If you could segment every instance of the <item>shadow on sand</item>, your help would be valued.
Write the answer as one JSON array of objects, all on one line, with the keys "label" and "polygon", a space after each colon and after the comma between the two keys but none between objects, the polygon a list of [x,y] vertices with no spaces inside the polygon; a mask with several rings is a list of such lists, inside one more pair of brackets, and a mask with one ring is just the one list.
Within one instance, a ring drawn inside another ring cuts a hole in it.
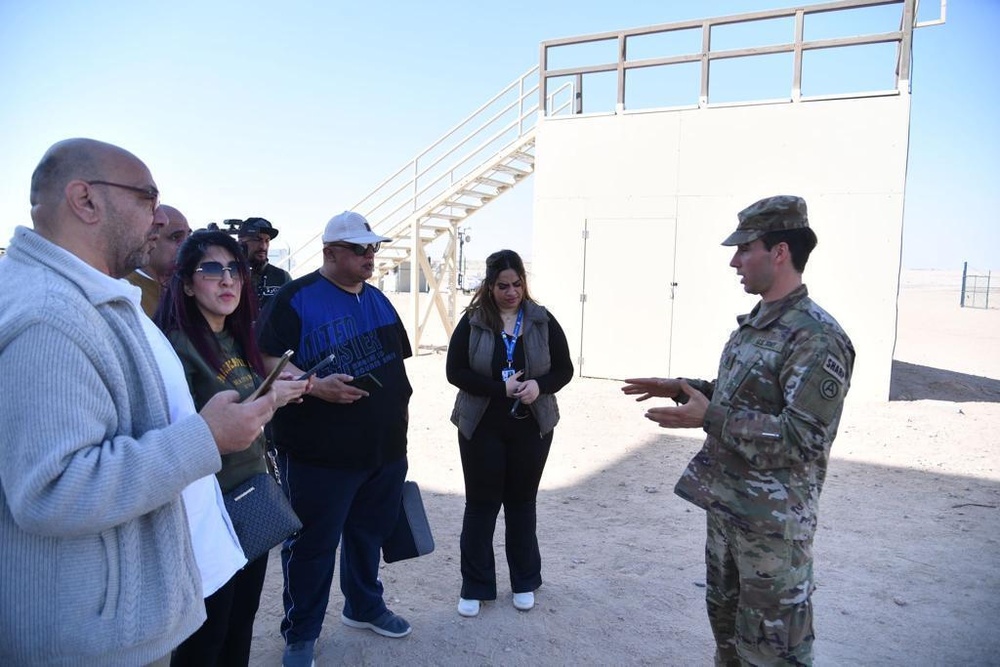
[{"label": "shadow on sand", "polygon": [[[539,534],[543,552],[545,584],[540,591],[538,608],[526,615],[511,608],[503,548],[504,523],[501,513],[496,540],[500,600],[487,604],[479,618],[462,619],[454,611],[460,584],[458,545],[464,498],[423,486],[424,499],[437,544],[434,554],[382,567],[388,603],[414,623],[414,634],[402,640],[384,639],[365,631],[346,629],[338,622],[342,599],[335,577],[325,626],[318,645],[317,666],[336,665],[607,665],[710,665],[712,645],[704,608],[704,513],[672,495],[673,483],[701,440],[660,436],[647,437],[624,457],[571,486],[539,493]],[[832,459],[817,538],[817,656],[825,665],[987,664],[1000,648],[990,625],[1000,612],[997,589],[1000,482],[846,460]],[[281,615],[281,575],[277,548],[273,554],[257,620],[251,665],[279,665],[282,643],[276,632]],[[936,628],[924,627],[930,608],[939,620]],[[921,635],[929,631],[941,639],[930,647]],[[555,516],[564,530],[552,530]]]},{"label": "shadow on sand", "polygon": [[893,359],[889,401],[936,400],[954,402],[1000,402],[1000,380],[918,365]]}]

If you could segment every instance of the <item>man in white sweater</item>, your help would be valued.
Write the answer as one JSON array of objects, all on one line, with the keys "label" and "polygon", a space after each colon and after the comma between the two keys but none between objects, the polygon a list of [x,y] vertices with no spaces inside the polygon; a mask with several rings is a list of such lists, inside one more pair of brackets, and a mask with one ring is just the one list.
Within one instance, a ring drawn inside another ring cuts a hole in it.
[{"label": "man in white sweater", "polygon": [[274,413],[271,395],[243,405],[234,391],[217,395],[198,413],[170,423],[167,387],[159,365],[170,358],[153,344],[139,306],[139,290],[119,279],[145,263],[165,218],[158,210],[158,192],[148,168],[135,156],[118,147],[88,139],[70,139],[50,147],[31,177],[32,229],[19,227],[0,266],[0,419],[0,561],[4,566],[0,595],[0,665],[82,664],[125,665],[166,664],[173,649],[205,620],[201,586],[179,493],[192,482],[220,469],[220,455],[246,448]]}]

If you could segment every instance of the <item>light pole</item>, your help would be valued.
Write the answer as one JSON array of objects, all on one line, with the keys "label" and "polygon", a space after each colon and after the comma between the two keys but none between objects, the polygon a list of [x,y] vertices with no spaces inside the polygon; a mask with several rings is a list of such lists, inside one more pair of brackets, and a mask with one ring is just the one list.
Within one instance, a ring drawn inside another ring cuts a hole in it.
[{"label": "light pole", "polygon": [[467,229],[461,228],[457,229],[459,244],[458,267],[458,286],[464,293],[465,287],[464,283],[465,271],[464,244],[471,241],[471,236],[466,234]]}]

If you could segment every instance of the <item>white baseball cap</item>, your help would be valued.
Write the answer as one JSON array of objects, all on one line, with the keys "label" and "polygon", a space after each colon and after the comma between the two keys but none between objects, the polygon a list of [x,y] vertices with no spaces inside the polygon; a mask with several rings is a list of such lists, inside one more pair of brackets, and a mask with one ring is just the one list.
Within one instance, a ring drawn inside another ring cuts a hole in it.
[{"label": "white baseball cap", "polygon": [[391,241],[391,239],[374,233],[365,217],[358,213],[351,211],[345,211],[330,219],[321,238],[323,243],[344,242],[359,244],[372,244]]}]

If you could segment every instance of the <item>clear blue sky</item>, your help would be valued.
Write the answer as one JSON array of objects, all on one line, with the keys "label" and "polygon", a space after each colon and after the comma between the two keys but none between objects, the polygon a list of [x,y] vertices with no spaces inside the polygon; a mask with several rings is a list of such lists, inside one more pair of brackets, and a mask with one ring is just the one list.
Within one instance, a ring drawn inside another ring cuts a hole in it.
[{"label": "clear blue sky", "polygon": [[[29,175],[48,145],[66,137],[87,136],[119,144],[149,164],[166,202],[184,210],[195,226],[223,218],[259,215],[269,218],[294,247],[320,230],[330,216],[352,205],[389,174],[538,61],[538,44],[545,39],[802,4],[778,0],[630,0],[622,3],[581,0],[511,0],[502,3],[428,2],[175,2],[0,0],[0,246],[9,238],[16,224],[30,224],[28,194]],[[918,30],[915,36],[912,111],[903,262],[905,268],[959,268],[965,259],[976,268],[1000,269],[1000,121],[1000,78],[999,3],[995,0],[951,0],[946,25]],[[466,246],[470,257],[479,259],[503,244],[530,252],[530,185],[496,201],[490,217],[470,218],[474,241]],[[936,16],[937,4],[923,0],[922,19]]]}]

